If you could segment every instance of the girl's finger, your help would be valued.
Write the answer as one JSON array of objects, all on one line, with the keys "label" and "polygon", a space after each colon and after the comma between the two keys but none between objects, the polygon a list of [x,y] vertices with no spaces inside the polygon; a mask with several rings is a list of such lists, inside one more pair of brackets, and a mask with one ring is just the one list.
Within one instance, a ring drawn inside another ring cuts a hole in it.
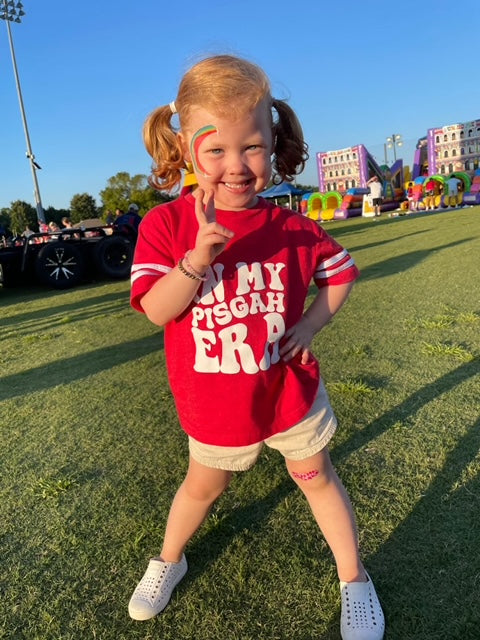
[{"label": "girl's finger", "polygon": [[206,194],[207,199],[205,205],[205,213],[208,223],[216,222],[216,214],[214,200],[214,195],[213,190]]},{"label": "girl's finger", "polygon": [[302,352],[301,363],[304,365],[308,364],[309,359],[310,357],[310,353],[309,349],[304,349]]},{"label": "girl's finger", "polygon": [[[195,213],[200,227],[216,221],[216,216],[213,195],[213,191],[206,194],[204,190],[200,188],[196,190],[194,195],[196,199],[195,208]],[[207,197],[206,204],[204,205],[205,196]]]}]

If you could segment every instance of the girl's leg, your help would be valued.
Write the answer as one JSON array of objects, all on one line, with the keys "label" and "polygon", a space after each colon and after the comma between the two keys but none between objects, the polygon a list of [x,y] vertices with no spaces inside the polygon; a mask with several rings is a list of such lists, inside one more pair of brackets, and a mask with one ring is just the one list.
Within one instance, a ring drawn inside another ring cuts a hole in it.
[{"label": "girl's leg", "polygon": [[287,468],[292,478],[300,488],[306,497],[315,519],[323,534],[335,558],[339,580],[346,582],[359,582],[366,581],[366,575],[359,556],[356,525],[352,507],[348,496],[331,462],[328,449],[326,448],[313,456],[303,460],[295,461],[286,459]]},{"label": "girl's leg", "polygon": [[233,472],[204,466],[190,457],[188,472],[183,482],[179,488],[173,500],[167,522],[164,541],[160,556],[166,562],[179,562],[182,556],[185,547],[191,538],[206,518],[213,503],[223,492],[227,488]]}]

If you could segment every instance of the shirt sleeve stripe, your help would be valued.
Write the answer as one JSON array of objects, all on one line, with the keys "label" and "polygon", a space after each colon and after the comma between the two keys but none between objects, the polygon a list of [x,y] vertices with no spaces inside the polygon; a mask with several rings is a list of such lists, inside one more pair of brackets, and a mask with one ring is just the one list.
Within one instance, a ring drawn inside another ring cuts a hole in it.
[{"label": "shirt sleeve stripe", "polygon": [[140,263],[136,264],[133,264],[132,269],[132,273],[138,270],[149,269],[163,273],[168,273],[171,269],[171,267],[164,265],[153,263]]},{"label": "shirt sleeve stripe", "polygon": [[342,260],[346,257],[348,256],[348,254],[347,250],[343,249],[342,251],[337,254],[326,260],[325,260],[318,265],[317,269],[325,269],[337,263]]},{"label": "shirt sleeve stripe", "polygon": [[345,262],[337,268],[329,269],[319,269],[315,272],[314,277],[318,279],[324,279],[329,278],[355,265],[353,258],[351,258]]},{"label": "shirt sleeve stripe", "polygon": [[170,272],[172,268],[163,265],[149,264],[137,264],[132,266],[131,275],[131,283],[133,284],[135,281],[144,276],[154,276],[158,277],[162,273],[166,274]]}]

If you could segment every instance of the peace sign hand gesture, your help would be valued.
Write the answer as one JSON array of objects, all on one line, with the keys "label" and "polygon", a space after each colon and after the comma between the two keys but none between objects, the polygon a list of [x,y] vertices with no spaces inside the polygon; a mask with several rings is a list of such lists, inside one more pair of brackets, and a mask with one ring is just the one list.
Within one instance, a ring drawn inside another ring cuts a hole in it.
[{"label": "peace sign hand gesture", "polygon": [[[204,190],[199,188],[195,191],[194,195],[196,199],[195,208],[195,212],[199,227],[196,238],[195,246],[190,254],[189,259],[193,267],[201,273],[204,273],[207,268],[213,261],[224,249],[229,240],[234,236],[234,233],[225,227],[217,223],[214,203],[213,190],[206,194]],[[203,202],[206,195],[206,203]]]}]

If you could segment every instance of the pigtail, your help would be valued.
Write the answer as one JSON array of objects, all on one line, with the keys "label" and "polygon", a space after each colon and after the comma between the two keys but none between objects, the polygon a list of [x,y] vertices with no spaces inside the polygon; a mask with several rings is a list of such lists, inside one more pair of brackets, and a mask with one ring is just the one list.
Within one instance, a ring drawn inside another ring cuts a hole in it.
[{"label": "pigtail", "polygon": [[282,100],[272,99],[272,105],[279,116],[273,125],[274,145],[274,152],[275,158],[273,163],[274,173],[278,175],[282,181],[292,181],[294,177],[302,172],[308,159],[308,147],[304,140],[302,128],[298,119],[295,113],[287,103]]},{"label": "pigtail", "polygon": [[181,182],[182,176],[181,169],[185,168],[182,150],[175,131],[171,124],[172,110],[169,104],[158,108],[151,113],[146,120],[143,129],[143,138],[146,149],[153,159],[152,173],[148,180],[150,185],[157,190],[171,190]]}]

